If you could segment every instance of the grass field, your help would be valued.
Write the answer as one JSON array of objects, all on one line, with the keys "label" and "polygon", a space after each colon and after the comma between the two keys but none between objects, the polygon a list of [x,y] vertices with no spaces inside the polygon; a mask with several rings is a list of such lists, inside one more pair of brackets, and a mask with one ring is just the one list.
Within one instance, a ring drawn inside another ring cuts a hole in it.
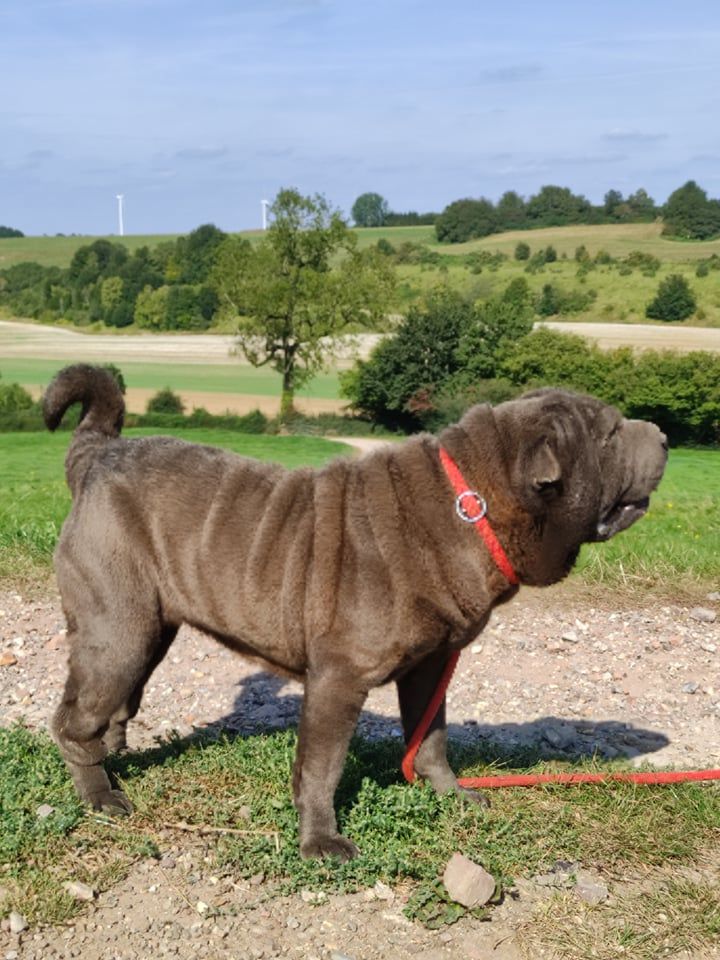
[{"label": "grass field", "polygon": [[[654,495],[648,517],[609,543],[584,547],[576,576],[588,583],[611,583],[632,589],[699,590],[720,580],[720,555],[715,547],[720,540],[720,451],[696,450],[674,450],[659,491]],[[48,572],[56,538],[70,502],[63,475],[63,461],[70,434],[0,434],[0,578],[8,579],[18,575],[40,577]],[[275,460],[289,466],[304,464],[318,465],[346,449],[320,439],[305,437],[246,436],[223,430],[195,430],[184,435],[194,441],[226,447],[246,455]],[[153,434],[153,429],[127,431],[129,436]],[[181,437],[183,431],[167,431]]]},{"label": "grass field", "polygon": [[[127,387],[157,390],[167,386],[177,390],[224,393],[243,393],[279,397],[281,383],[279,375],[265,368],[254,368],[246,364],[235,363],[206,365],[175,362],[162,363],[121,361],[120,364]],[[55,374],[68,361],[14,357],[10,358],[0,358],[0,373],[4,382],[17,382],[25,385],[46,386]],[[338,386],[337,373],[320,374],[304,389],[299,390],[297,395],[325,398],[338,398]]]}]

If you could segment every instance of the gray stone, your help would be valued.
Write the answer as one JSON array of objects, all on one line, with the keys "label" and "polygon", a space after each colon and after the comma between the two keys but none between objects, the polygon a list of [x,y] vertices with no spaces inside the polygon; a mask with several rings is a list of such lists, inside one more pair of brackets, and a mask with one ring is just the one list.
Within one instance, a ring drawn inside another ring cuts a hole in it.
[{"label": "gray stone", "polygon": [[568,630],[561,635],[561,639],[565,642],[574,644],[579,643],[579,638],[576,632],[571,630]]},{"label": "gray stone", "polygon": [[496,887],[495,878],[481,866],[475,863],[457,851],[451,858],[446,866],[443,876],[443,882],[450,898],[468,908],[473,908],[485,904],[492,897]]},{"label": "gray stone", "polygon": [[70,881],[63,884],[63,889],[76,899],[86,901],[92,901],[96,895],[96,891],[88,885],[79,881]]},{"label": "gray stone", "polygon": [[556,861],[552,868],[548,873],[534,876],[532,881],[539,886],[560,889],[567,889],[573,886],[573,878],[578,871],[578,865],[576,862],[562,861]]},{"label": "gray stone", "polygon": [[682,692],[690,695],[694,695],[698,691],[699,687],[699,683],[691,681],[684,684],[682,688]]},{"label": "gray stone", "polygon": [[576,875],[575,892],[580,898],[591,905],[595,905],[600,903],[607,899],[609,892],[607,887],[601,880],[585,870],[579,870]]},{"label": "gray stone", "polygon": [[45,819],[55,812],[55,808],[48,804],[43,804],[38,807],[36,811],[36,815],[38,819]]},{"label": "gray stone", "polygon": [[690,617],[698,622],[709,623],[713,623],[717,618],[717,614],[714,610],[704,607],[697,606],[690,610]]},{"label": "gray stone", "polygon": [[9,914],[9,926],[11,934],[18,934],[26,930],[28,925],[25,917],[14,911]]},{"label": "gray stone", "polygon": [[720,602],[720,592],[715,591],[708,593],[706,599],[711,602]]}]

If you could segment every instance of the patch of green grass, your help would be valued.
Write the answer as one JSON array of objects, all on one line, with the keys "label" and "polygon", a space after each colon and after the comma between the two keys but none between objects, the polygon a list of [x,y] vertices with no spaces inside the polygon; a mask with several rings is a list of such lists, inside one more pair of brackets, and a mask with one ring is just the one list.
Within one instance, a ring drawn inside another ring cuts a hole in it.
[{"label": "patch of green grass", "polygon": [[585,582],[621,584],[644,588],[670,584],[674,590],[684,585],[717,583],[720,576],[720,554],[717,549],[720,538],[720,451],[706,450],[672,449],[661,487],[652,495],[649,513],[631,528],[604,544],[585,545],[582,550],[577,569]]},{"label": "patch of green grass", "polygon": [[[215,364],[167,363],[119,361],[127,387],[159,390],[167,385],[175,391],[195,391],[280,396],[280,376],[266,368],[254,368],[246,364]],[[11,357],[0,360],[0,373],[4,383],[17,382],[26,386],[46,386],[57,372],[68,363],[56,359]],[[308,386],[298,391],[298,396],[336,399],[339,393],[337,372],[318,374]],[[0,330],[0,344],[5,332]]]},{"label": "patch of green grass", "polygon": [[[69,432],[54,433],[0,433],[0,580],[30,580],[48,576],[55,543],[70,506],[70,495],[64,479],[64,460],[70,440]],[[125,431],[127,437],[155,435],[160,432],[202,443],[224,447],[246,456],[280,463],[290,468],[303,465],[318,466],[347,451],[346,446],[314,437],[284,437],[245,435],[222,429],[164,430],[139,428]]]},{"label": "patch of green grass", "polygon": [[[11,778],[3,777],[0,795],[13,798],[1,807],[0,834],[14,834],[3,846],[4,881],[12,890],[11,905],[32,918],[56,921],[65,917],[72,906],[54,893],[66,879],[79,877],[104,890],[138,857],[156,855],[166,849],[174,824],[185,823],[244,832],[212,835],[211,850],[217,869],[239,878],[261,873],[282,893],[304,888],[347,892],[372,885],[379,880],[419,892],[418,916],[440,901],[431,892],[448,858],[457,848],[486,867],[502,885],[545,869],[556,860],[578,860],[599,870],[692,861],[711,846],[720,828],[720,791],[695,784],[653,789],[618,783],[573,788],[549,787],[495,791],[490,810],[450,795],[438,796],[427,786],[400,783],[398,742],[353,741],[336,800],[340,829],[356,841],[362,856],[349,863],[301,860],[298,850],[297,816],[292,803],[290,780],[296,740],[294,732],[233,738],[174,740],[148,751],[113,758],[111,767],[136,808],[133,817],[108,826],[90,818],[81,821],[56,749],[46,738],[16,727],[2,735],[0,758]],[[479,775],[497,769],[497,756],[487,749],[457,751],[452,761],[462,774]],[[56,823],[39,828],[34,810],[41,801],[56,807]],[[523,759],[510,756],[501,765],[516,768]],[[193,834],[177,833],[184,847],[192,843]],[[250,809],[250,819],[239,815],[240,806]]]},{"label": "patch of green grass", "polygon": [[615,960],[619,955],[639,960],[655,960],[660,956],[707,956],[698,952],[717,943],[720,937],[720,889],[717,882],[672,877],[662,872],[650,890],[647,883],[608,904],[598,908],[587,907],[571,895],[558,896],[546,904],[527,938],[531,956],[541,948],[545,952],[549,947],[557,960],[575,960],[579,957],[591,957],[600,960]]}]

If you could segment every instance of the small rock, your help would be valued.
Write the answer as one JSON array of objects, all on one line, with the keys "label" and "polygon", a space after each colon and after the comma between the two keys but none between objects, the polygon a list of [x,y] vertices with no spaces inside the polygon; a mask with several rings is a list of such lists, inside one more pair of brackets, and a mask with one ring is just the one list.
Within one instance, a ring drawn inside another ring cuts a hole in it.
[{"label": "small rock", "polygon": [[682,692],[690,695],[694,695],[698,691],[699,687],[699,683],[691,681],[684,684],[682,688]]},{"label": "small rock", "polygon": [[249,805],[242,805],[238,810],[238,815],[242,820],[249,821],[252,819],[252,811]]},{"label": "small rock", "polygon": [[579,642],[579,638],[576,632],[571,630],[568,630],[561,635],[561,640],[567,643],[575,644]]},{"label": "small rock", "polygon": [[205,901],[198,900],[195,908],[200,915],[205,914],[209,910],[209,906]]},{"label": "small rock", "polygon": [[483,647],[482,643],[474,643],[471,647],[471,652],[474,654],[481,654],[483,651]]},{"label": "small rock", "polygon": [[378,879],[373,888],[373,892],[376,898],[383,901],[390,901],[394,899],[394,892],[388,885],[379,880]]},{"label": "small rock", "polygon": [[11,934],[18,934],[26,930],[28,925],[25,917],[14,911],[9,914],[9,926]]},{"label": "small rock", "polygon": [[600,880],[585,870],[579,870],[576,875],[575,892],[580,898],[591,905],[595,905],[600,903],[607,899],[609,892],[607,886]]},{"label": "small rock", "polygon": [[720,592],[715,591],[715,592],[708,593],[706,599],[711,602],[720,602]]},{"label": "small rock", "polygon": [[327,901],[327,895],[322,891],[314,891],[307,889],[302,889],[300,892],[300,896],[303,901],[308,904],[317,905],[321,904]]},{"label": "small rock", "polygon": [[705,607],[698,606],[690,610],[690,617],[698,622],[709,623],[713,623],[717,619],[717,615],[715,611]]},{"label": "small rock", "polygon": [[63,884],[63,889],[73,897],[78,900],[91,901],[95,898],[96,892],[93,888],[86,884],[79,881],[70,881]]},{"label": "small rock", "polygon": [[0,656],[0,667],[5,666],[9,666],[17,664],[17,658],[13,654],[8,651],[4,651]]},{"label": "small rock", "polygon": [[330,960],[353,960],[353,958],[343,953],[336,951],[332,951],[330,955]]},{"label": "small rock", "polygon": [[573,876],[577,874],[578,870],[578,864],[574,862],[564,861],[556,861],[549,872],[541,875],[537,875],[532,878],[534,883],[540,886],[562,889],[567,889],[573,885]]},{"label": "small rock", "polygon": [[38,807],[36,811],[36,815],[38,819],[45,819],[51,815],[55,812],[55,808],[48,804],[43,804]]},{"label": "small rock", "polygon": [[713,643],[707,642],[701,644],[701,649],[706,652],[711,653],[715,653],[717,650],[717,646]]},{"label": "small rock", "polygon": [[487,903],[495,891],[496,885],[495,878],[481,867],[457,851],[451,858],[446,866],[443,876],[443,883],[451,899],[468,908],[473,908]]}]

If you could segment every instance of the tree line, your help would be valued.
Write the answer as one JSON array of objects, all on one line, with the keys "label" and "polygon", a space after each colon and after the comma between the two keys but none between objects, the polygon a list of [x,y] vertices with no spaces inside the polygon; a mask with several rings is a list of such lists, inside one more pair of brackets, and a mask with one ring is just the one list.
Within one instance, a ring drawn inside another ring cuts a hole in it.
[{"label": "tree line", "polygon": [[658,205],[643,187],[625,196],[617,189],[608,190],[601,205],[594,205],[583,195],[573,193],[568,187],[545,185],[535,194],[526,199],[513,190],[506,191],[495,204],[485,197],[457,199],[449,204],[439,214],[394,214],[386,201],[379,193],[365,193],[359,196],[351,209],[355,224],[362,227],[433,224],[439,242],[461,243],[503,231],[582,224],[602,224],[652,222],[658,217],[663,217],[664,234],[682,239],[704,240],[720,236],[720,200],[709,198],[704,190],[691,180],[673,192],[664,205]]}]

